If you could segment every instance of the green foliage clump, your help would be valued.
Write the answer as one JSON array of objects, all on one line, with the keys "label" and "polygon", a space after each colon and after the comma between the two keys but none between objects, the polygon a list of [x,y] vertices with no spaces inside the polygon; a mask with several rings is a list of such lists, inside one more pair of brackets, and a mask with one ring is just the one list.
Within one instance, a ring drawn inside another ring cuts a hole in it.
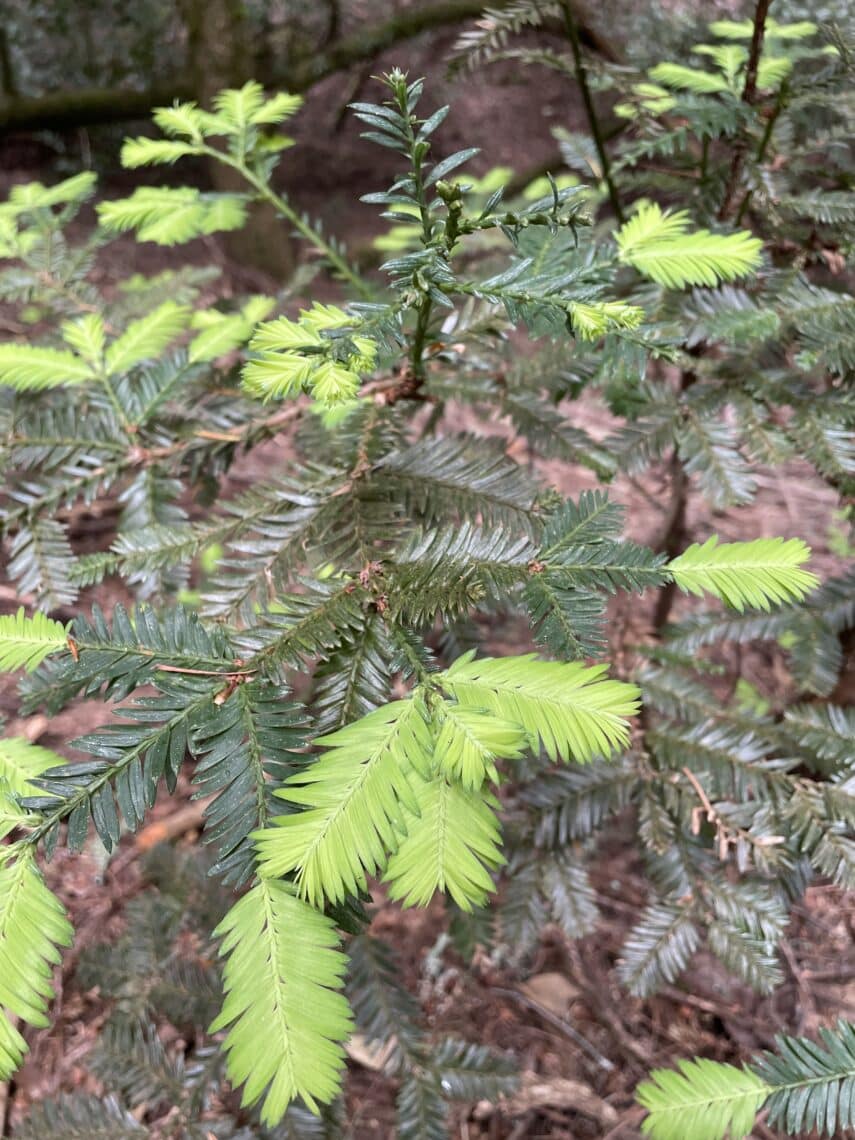
[{"label": "green foliage clump", "polygon": [[[756,127],[739,25],[725,26],[691,79],[662,65],[630,91],[632,132],[594,179],[519,198],[476,184],[465,171],[474,147],[437,160],[431,146],[448,107],[422,115],[423,82],[392,71],[381,103],[354,105],[368,140],[394,152],[400,168],[391,187],[366,196],[392,225],[418,228],[372,279],[271,185],[287,140],[275,130],[300,104],[251,84],[221,94],[210,111],[185,102],[155,113],[161,136],[129,140],[122,155],[130,168],[201,156],[232,168],[248,188],[222,195],[162,186],[98,205],[98,229],[80,243],[66,229],[95,188],[90,176],[16,189],[0,210],[3,300],[42,307],[46,343],[0,346],[4,532],[11,576],[40,608],[0,619],[0,667],[31,670],[21,683],[22,708],[56,711],[79,697],[117,702],[119,719],[73,742],[89,758],[74,764],[11,741],[0,750],[1,940],[14,984],[0,995],[0,1077],[11,1074],[26,1047],[12,1020],[44,1024],[53,965],[72,932],[35,864],[36,850],[82,849],[91,827],[110,851],[188,767],[205,809],[213,872],[240,895],[209,919],[223,963],[196,980],[219,1007],[197,1016],[223,1050],[179,1073],[150,1023],[155,983],[110,1047],[168,1076],[159,1093],[189,1113],[224,1067],[270,1135],[307,1134],[285,1132],[297,1101],[316,1113],[337,1098],[351,1028],[388,1045],[402,1136],[443,1136],[448,1099],[498,1095],[511,1086],[507,1066],[476,1043],[429,1040],[371,934],[366,906],[375,880],[405,906],[424,906],[443,893],[475,924],[496,893],[495,952],[525,958],[550,920],[570,939],[594,929],[598,909],[585,858],[616,813],[632,809],[651,896],[621,951],[620,979],[641,997],[676,979],[702,943],[746,984],[767,993],[779,979],[776,951],[791,905],[814,874],[855,885],[850,709],[829,702],[842,660],[841,634],[854,625],[851,573],[819,583],[800,538],[694,542],[678,527],[653,548],[625,538],[622,511],[601,488],[566,499],[494,438],[453,431],[453,408],[507,421],[533,454],[588,466],[601,483],[668,457],[679,519],[690,480],[715,509],[753,499],[757,468],[801,451],[830,485],[844,494],[852,474],[847,303],[810,276],[806,240],[793,264],[772,265],[784,221],[743,228],[772,184],[761,178],[774,130],[747,160]],[[197,270],[149,280],[131,280],[108,300],[88,277],[97,249],[119,231],[166,245],[237,227],[256,200],[270,203],[339,283],[340,302],[312,302],[294,317],[290,293],[201,309]],[[654,1135],[743,1133],[766,1098],[789,1128],[836,1120],[827,1100],[783,1104],[807,1047],[789,1043],[748,1071],[691,1061],[677,1075],[656,1075],[643,1095]],[[786,649],[802,702],[776,710],[723,700],[701,650],[765,638]],[[789,130],[837,83],[842,56],[796,48],[814,34],[779,26],[757,84],[776,93]],[[657,633],[614,678],[602,662],[610,597],[648,591],[667,601]],[[127,1075],[114,1084],[120,1100],[46,1105],[43,1119],[143,1131],[124,1111],[143,1102],[141,1088]],[[699,138],[706,165],[684,207],[660,207],[643,162],[655,153],[680,169]],[[75,551],[67,509],[108,494],[120,510],[109,550]],[[224,482],[240,457],[288,427],[295,458],[243,493]],[[124,580],[138,603],[61,622],[49,616],[110,575]],[[571,421],[572,399],[598,390],[622,425],[604,442]],[[490,626],[518,615],[540,651],[493,657]],[[780,216],[800,214],[811,153],[806,142],[791,163]],[[823,1088],[838,1080],[848,1030],[825,1037]],[[677,591],[722,603],[666,624]],[[802,66],[819,68],[812,92],[796,100]],[[839,193],[824,212],[813,196],[810,217],[840,215]],[[583,144],[564,138],[568,165]]]}]

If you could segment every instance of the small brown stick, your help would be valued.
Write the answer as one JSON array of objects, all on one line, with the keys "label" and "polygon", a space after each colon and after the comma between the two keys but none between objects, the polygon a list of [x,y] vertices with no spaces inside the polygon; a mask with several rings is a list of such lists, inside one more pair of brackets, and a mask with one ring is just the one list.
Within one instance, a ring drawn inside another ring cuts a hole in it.
[{"label": "small brown stick", "polygon": [[490,987],[493,993],[510,998],[534,1012],[545,1021],[566,1036],[581,1048],[606,1071],[613,1071],[615,1067],[614,1063],[602,1054],[581,1034],[565,1020],[559,1017],[536,1001],[516,990],[502,987]]},{"label": "small brown stick", "polygon": [[[756,99],[758,70],[764,39],[766,22],[771,4],[771,0],[757,0],[753,22],[753,30],[742,95],[742,102],[750,107]],[[718,221],[726,221],[733,211],[748,149],[748,138],[744,131],[734,146],[730,169],[723,199],[718,214]]]},{"label": "small brown stick", "polygon": [[656,996],[669,999],[674,1002],[691,1006],[703,1012],[719,1017],[723,1014],[730,1016],[739,1011],[736,1006],[716,1003],[696,995],[682,991],[672,986],[663,986],[658,989]]},{"label": "small brown stick", "polygon": [[135,846],[139,851],[146,852],[158,845],[178,838],[190,831],[199,829],[203,825],[205,812],[212,799],[208,798],[194,801],[163,819],[150,823],[136,834]]},{"label": "small brown stick", "polygon": [[780,944],[780,950],[795,983],[798,994],[798,1001],[796,1011],[796,1033],[802,1033],[808,1015],[816,1016],[816,1007],[812,992],[806,981],[805,975],[799,965],[789,940],[783,939]]},{"label": "small brown stick", "polygon": [[622,1051],[646,1073],[649,1069],[651,1059],[648,1053],[632,1039],[619,1015],[614,1009],[606,996],[608,981],[604,976],[594,977],[599,972],[593,962],[584,963],[576,945],[564,943],[561,947],[569,969],[568,971],[596,1013],[610,1031]]},{"label": "small brown stick", "polygon": [[209,670],[158,663],[154,667],[156,671],[160,671],[181,674],[220,677],[227,680],[250,676],[255,671],[250,669],[218,670]]}]

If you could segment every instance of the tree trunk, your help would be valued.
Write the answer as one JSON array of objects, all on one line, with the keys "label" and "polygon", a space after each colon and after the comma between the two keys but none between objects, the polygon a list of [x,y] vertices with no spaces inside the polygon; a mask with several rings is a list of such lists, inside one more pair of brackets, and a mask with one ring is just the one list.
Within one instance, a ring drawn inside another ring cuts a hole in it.
[{"label": "tree trunk", "polygon": [[[243,0],[182,0],[181,9],[187,31],[188,63],[196,101],[209,108],[217,92],[225,88],[240,86],[252,77],[253,61]],[[241,264],[266,273],[280,281],[287,281],[294,271],[295,255],[290,235],[268,203],[253,203],[243,229],[222,235],[223,243],[230,257]],[[236,171],[212,159],[209,165],[209,174],[213,187],[219,192],[243,192],[248,187]]]},{"label": "tree trunk", "polygon": [[[257,79],[267,87],[302,92],[333,73],[370,60],[383,51],[432,29],[453,25],[480,15],[488,0],[441,0],[435,3],[416,6],[343,38],[308,58],[267,69],[257,69],[254,55],[247,65]],[[196,97],[192,81],[186,74],[178,74],[173,81],[144,91],[121,89],[81,89],[31,97],[7,98],[0,100],[0,131],[24,131],[67,128],[129,121],[147,118],[155,107]],[[583,15],[578,15],[581,37],[610,59],[616,58],[614,50],[586,27]],[[225,0],[212,0],[212,7],[218,7]]]}]

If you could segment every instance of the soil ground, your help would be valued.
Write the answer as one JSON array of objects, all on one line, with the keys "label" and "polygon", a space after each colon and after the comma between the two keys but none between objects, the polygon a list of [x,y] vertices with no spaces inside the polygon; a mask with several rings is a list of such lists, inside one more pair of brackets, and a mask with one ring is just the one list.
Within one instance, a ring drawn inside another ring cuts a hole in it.
[{"label": "soil ground", "polygon": [[[624,1140],[640,1136],[640,1112],[633,1104],[633,1087],[650,1068],[693,1054],[735,1061],[771,1044],[778,1031],[811,1033],[837,1016],[855,1019],[855,901],[830,886],[816,886],[795,909],[783,951],[786,980],[772,996],[762,1000],[728,976],[710,955],[700,954],[679,984],[644,1002],[630,998],[617,987],[614,968],[623,937],[645,900],[644,882],[629,826],[618,826],[600,848],[593,875],[603,917],[596,934],[570,945],[548,928],[535,958],[516,970],[480,955],[471,968],[441,938],[446,921],[440,906],[405,913],[376,894],[374,930],[399,948],[407,985],[419,996],[431,1032],[450,1032],[512,1052],[521,1070],[537,1075],[537,1088],[504,1109],[474,1104],[456,1111],[449,1134],[465,1140],[520,1140],[537,1137]],[[138,842],[128,835],[109,861],[94,845],[77,858],[59,852],[49,868],[49,879],[66,903],[79,934],[58,978],[54,1029],[32,1036],[32,1054],[8,1091],[8,1124],[13,1129],[33,1100],[75,1088],[97,1088],[85,1059],[107,1010],[97,991],[82,992],[75,982],[75,959],[81,948],[121,930],[123,906],[142,888]],[[389,170],[341,112],[347,99],[372,97],[369,86],[333,80],[314,91],[297,125],[298,146],[289,153],[284,182],[296,201],[322,215],[352,247],[364,246],[375,224],[373,209],[356,203],[357,194],[384,187]],[[541,163],[553,149],[548,127],[580,125],[578,108],[557,76],[542,73],[519,76],[508,69],[461,85],[442,78],[432,89],[432,103],[453,99],[456,109],[439,141],[444,151],[469,143],[463,124],[475,125],[486,146],[481,169],[502,163],[521,170]],[[813,546],[817,573],[840,569],[828,546],[835,496],[796,461],[784,470],[760,472],[757,502],[748,509],[711,514],[698,495],[690,499],[689,530],[699,540],[715,530],[728,540],[774,534],[803,537]],[[394,1084],[358,1059],[351,1061],[347,1115],[354,1140],[394,1136]],[[8,717],[7,734],[23,733],[59,750],[110,715],[99,703],[76,706],[53,718],[17,719],[14,691],[0,691],[0,711]],[[668,485],[664,472],[655,470],[638,483],[620,478],[610,493],[626,506],[631,537],[654,544],[662,527]],[[119,241],[106,252],[97,269],[103,285],[132,268],[151,274],[188,256]],[[271,287],[271,281],[234,261],[214,240],[195,244],[192,259],[222,267],[218,296]],[[653,605],[650,600],[615,603],[612,654],[619,667],[627,645],[645,634]],[[47,177],[45,147],[37,139],[6,142],[4,183]],[[792,686],[778,655],[752,650],[743,662],[749,681],[780,703]],[[246,484],[287,456],[287,440],[274,440],[237,466],[230,480]],[[544,462],[542,475],[569,496],[595,484],[590,471]],[[79,543],[101,548],[110,542],[110,510],[80,516]],[[603,437],[610,418],[591,398],[571,408],[572,420]],[[406,53],[411,73],[431,72],[447,44],[436,40]],[[183,781],[176,796],[154,808],[153,822],[167,822],[189,803],[189,787]],[[110,584],[85,596],[108,609],[125,594]],[[454,427],[503,434],[505,425],[479,423],[461,414]],[[0,580],[0,613],[17,605],[12,590]],[[520,650],[519,630],[502,631],[506,648]],[[574,1030],[589,1042],[598,1059],[572,1041]],[[192,828],[175,841],[189,845],[196,837]],[[776,1135],[761,1122],[757,1137]]]}]

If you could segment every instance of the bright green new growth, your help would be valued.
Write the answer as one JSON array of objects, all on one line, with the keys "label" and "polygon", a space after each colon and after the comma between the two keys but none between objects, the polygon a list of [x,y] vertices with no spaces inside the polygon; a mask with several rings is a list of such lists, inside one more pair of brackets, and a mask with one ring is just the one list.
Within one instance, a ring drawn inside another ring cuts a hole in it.
[{"label": "bright green new growth", "polygon": [[436,775],[428,780],[417,775],[413,779],[416,811],[403,806],[402,837],[395,852],[389,860],[384,878],[390,885],[390,897],[403,900],[405,906],[427,906],[437,892],[447,893],[462,910],[467,911],[485,904],[495,888],[491,873],[505,862],[500,845],[501,833],[496,811],[501,806],[495,797],[485,792],[479,793]]},{"label": "bright green new growth", "polygon": [[74,385],[124,374],[142,361],[155,358],[184,331],[190,320],[191,311],[188,306],[166,301],[144,317],[130,323],[126,330],[105,348],[105,332],[103,318],[97,314],[89,314],[77,320],[65,322],[62,327],[63,339],[75,352],[69,352],[26,345],[0,345],[0,384],[22,391],[50,389],[61,385]]},{"label": "bright green new growth", "polygon": [[[587,761],[626,745],[629,735],[627,719],[639,709],[637,687],[603,678],[605,666],[589,668],[576,664],[541,661],[532,656],[474,661],[468,654],[434,680],[458,705],[441,704],[434,714],[429,689],[420,690],[409,700],[389,704],[318,742],[329,750],[276,793],[304,811],[274,818],[274,827],[256,833],[261,873],[276,877],[295,870],[301,894],[315,905],[339,901],[367,886],[367,877],[383,870],[391,853],[404,848],[388,872],[409,884],[396,888],[425,903],[447,881],[452,858],[444,848],[443,816],[446,812],[462,823],[465,803],[472,804],[478,838],[474,843],[489,865],[498,863],[491,797],[480,800],[475,792],[497,756],[517,757],[523,740],[536,749],[540,740],[551,759]],[[490,886],[481,871],[462,875],[452,893],[462,906],[478,904]],[[439,867],[415,888],[405,871],[417,851]],[[445,772],[460,770],[467,792],[448,793]],[[484,763],[478,780],[473,751]],[[462,884],[469,878],[475,892],[468,896]],[[406,821],[420,820],[414,836]],[[457,756],[448,753],[449,744],[457,744]],[[431,822],[422,817],[423,805]]]},{"label": "bright green new growth", "polygon": [[742,1068],[709,1060],[680,1061],[678,1070],[658,1069],[637,1089],[637,1101],[649,1111],[641,1129],[655,1140],[741,1140],[751,1132],[759,1109],[766,1107],[769,1125],[792,1136],[815,1131],[832,1139],[855,1127],[855,1026],[842,1020],[835,1026],[819,1029],[820,1041],[781,1035],[776,1040],[776,1051],[759,1054],[750,1065]]},{"label": "bright green new growth", "polygon": [[636,213],[616,234],[620,260],[656,282],[670,289],[681,289],[689,285],[713,286],[747,275],[759,267],[763,242],[746,231],[727,235],[714,234],[707,230],[690,231],[690,219],[687,211],[663,212],[657,204],[648,202],[640,205]]},{"label": "bright green new growth", "polygon": [[416,701],[412,699],[387,705],[356,722],[318,741],[328,749],[322,757],[276,792],[280,798],[301,805],[304,811],[274,818],[272,828],[256,833],[261,874],[276,877],[299,868],[297,879],[301,894],[315,905],[322,905],[325,898],[336,903],[366,887],[367,876],[378,872],[397,843],[401,804],[408,804],[417,815],[418,807],[407,775],[412,768],[429,771],[431,748],[430,730]]},{"label": "bright green new growth", "polygon": [[37,789],[32,781],[50,769],[64,766],[65,761],[62,757],[50,750],[34,744],[22,737],[0,738],[0,840],[4,839],[16,828],[30,826],[39,820],[37,816],[21,807],[20,798],[36,794]]},{"label": "bright green new growth", "polygon": [[768,611],[772,606],[800,600],[819,585],[819,579],[811,572],[801,568],[811,554],[803,540],[775,538],[719,545],[718,536],[712,536],[704,544],[695,544],[669,563],[667,568],[680,589],[699,596],[706,591],[721,599],[741,613],[747,607]]},{"label": "bright green new growth", "polygon": [[65,626],[37,611],[31,618],[26,616],[22,606],[15,615],[0,616],[0,669],[9,672],[24,668],[32,673],[47,656],[66,647],[68,634]]},{"label": "bright green new growth", "polygon": [[629,744],[629,730],[627,719],[638,712],[640,691],[633,685],[604,678],[607,666],[586,667],[578,664],[543,661],[533,655],[498,659],[475,659],[472,653],[457,660],[440,678],[441,686],[464,707],[489,711],[506,722],[519,725],[526,733],[531,747],[542,746],[552,761],[584,763],[598,756],[607,756]]},{"label": "bright green new growth", "polygon": [[747,1069],[703,1059],[679,1062],[678,1070],[660,1069],[653,1072],[650,1080],[639,1086],[637,1096],[639,1103],[649,1111],[641,1130],[655,1140],[722,1140],[741,1140],[750,1133],[757,1113],[770,1091],[761,1079]]},{"label": "bright green new growth", "polygon": [[263,879],[232,908],[215,933],[222,938],[221,953],[227,956],[224,980],[226,1001],[210,1032],[227,1029],[224,1044],[233,1081],[245,1084],[243,1096],[245,1105],[263,1099],[262,1120],[272,1126],[279,1122],[289,1104],[299,1096],[316,1112],[317,1101],[330,1102],[338,1091],[345,1053],[340,1043],[347,1038],[352,1027],[351,1013],[340,990],[347,960],[338,948],[339,936],[332,921],[294,896],[287,884]]},{"label": "bright green new growth", "polygon": [[[311,310],[302,310],[298,323],[283,317],[259,324],[248,346],[258,354],[245,364],[242,371],[243,385],[247,393],[264,400],[297,395],[302,390],[309,390],[321,404],[330,407],[350,402],[358,392],[361,373],[372,371],[377,353],[376,341],[357,334],[361,321],[333,305],[316,303]],[[329,338],[331,333],[339,334],[335,340]],[[351,330],[346,337],[341,334],[346,329]]]},{"label": "bright green new growth", "polygon": [[48,1027],[47,1008],[53,993],[52,980],[53,969],[61,960],[59,948],[71,944],[73,932],[61,904],[45,885],[35,864],[33,851],[13,846],[0,849],[0,1079],[6,1080],[13,1075],[23,1059],[27,1046],[13,1019],[17,1017],[35,1027]]},{"label": "bright green new growth", "polygon": [[[0,381],[16,391],[7,465],[17,494],[7,519],[15,578],[48,609],[114,572],[158,604],[77,619],[71,632],[41,614],[0,618],[0,668],[42,668],[25,682],[25,700],[56,709],[82,694],[126,701],[126,716],[77,742],[91,760],[76,766],[17,740],[0,746],[0,834],[20,828],[18,871],[37,846],[82,848],[91,823],[108,849],[140,823],[163,785],[172,790],[189,753],[197,794],[211,797],[203,839],[214,847],[214,873],[245,892],[219,925],[227,998],[211,1032],[224,1032],[229,1076],[272,1127],[296,1098],[316,1109],[338,1095],[350,1017],[337,927],[361,929],[363,894],[380,878],[392,898],[423,907],[442,891],[465,913],[489,903],[501,880],[503,949],[523,958],[550,921],[571,939],[594,929],[597,901],[579,852],[615,812],[635,811],[654,892],[624,947],[620,975],[637,995],[677,978],[707,932],[707,947],[746,983],[766,992],[779,976],[775,955],[794,865],[855,884],[855,861],[844,833],[855,817],[842,776],[850,752],[851,714],[836,706],[792,708],[774,725],[713,698],[698,678],[668,668],[722,638],[790,638],[794,675],[805,693],[830,693],[849,582],[816,583],[800,540],[696,544],[674,559],[624,539],[620,508],[598,489],[567,501],[496,440],[434,433],[452,401],[508,423],[534,455],[585,464],[607,480],[618,470],[673,457],[717,508],[751,499],[750,462],[803,439],[817,470],[839,479],[847,461],[847,436],[823,403],[816,421],[797,408],[785,427],[762,417],[766,373],[744,388],[712,371],[720,342],[752,352],[795,322],[798,365],[846,375],[849,328],[837,294],[798,277],[786,296],[719,286],[756,270],[762,245],[746,231],[716,234],[645,200],[610,239],[584,215],[603,191],[547,180],[522,202],[461,173],[475,148],[436,161],[431,137],[449,108],[418,118],[422,83],[393,72],[385,104],[354,106],[372,141],[395,152],[403,167],[391,189],[367,197],[411,229],[382,270],[391,285],[363,278],[337,246],[271,188],[270,172],[289,140],[268,130],[298,109],[296,96],[266,98],[258,83],[221,94],[210,112],[187,103],[155,112],[165,138],[128,140],[122,158],[130,168],[193,156],[225,162],[246,181],[247,194],[150,187],[98,208],[103,231],[169,244],[241,225],[251,200],[268,202],[348,288],[343,300],[280,316],[272,297],[203,310],[189,273],[161,305],[162,281],[136,281],[117,305],[70,307],[64,290],[53,345],[0,347]],[[349,993],[360,1034],[394,1041],[402,1137],[442,1128],[442,1090],[464,1089],[482,1061],[467,1043],[427,1070],[428,1043],[410,1028],[402,999],[371,998],[369,937],[355,936]],[[648,1130],[666,1140],[739,1131],[777,1080],[703,1062],[652,1085]],[[639,592],[669,585],[722,600],[737,613],[690,614],[627,683],[583,662],[602,653],[607,597],[619,590]],[[40,272],[42,211],[82,202],[94,184],[87,175],[53,187],[18,187],[0,211],[0,250]],[[191,490],[214,496],[235,454],[266,438],[290,415],[299,426],[288,471],[191,519],[186,507]],[[113,547],[75,559],[56,507],[115,493],[123,508]],[[522,617],[549,656],[481,657],[470,651],[486,621],[506,612]],[[588,384],[605,392],[624,428],[600,444],[565,415],[566,399]],[[701,52],[718,70],[696,88],[727,115],[746,57],[740,43]],[[650,115],[673,108],[686,84],[673,68],[638,93]],[[699,381],[678,392],[645,371],[651,357],[697,371]],[[525,826],[502,837],[498,784],[509,779]],[[695,833],[699,785],[719,815],[714,838]],[[834,782],[813,781],[788,765],[800,755],[822,759]],[[803,1121],[831,1120],[832,1093],[800,1103]],[[284,683],[290,671],[314,671],[304,710]],[[813,217],[849,209],[844,192],[812,203]],[[673,892],[673,837],[690,833]],[[532,354],[507,355],[520,329],[535,341]],[[305,399],[273,417],[261,404],[304,394]],[[744,419],[753,434],[749,447],[731,425]],[[45,961],[66,936],[56,927]],[[643,699],[647,716],[630,738]]]},{"label": "bright green new growth", "polygon": [[0,384],[22,391],[39,390],[65,384],[77,384],[93,378],[93,371],[90,364],[71,353],[60,350],[23,345],[4,344],[0,348]]}]

